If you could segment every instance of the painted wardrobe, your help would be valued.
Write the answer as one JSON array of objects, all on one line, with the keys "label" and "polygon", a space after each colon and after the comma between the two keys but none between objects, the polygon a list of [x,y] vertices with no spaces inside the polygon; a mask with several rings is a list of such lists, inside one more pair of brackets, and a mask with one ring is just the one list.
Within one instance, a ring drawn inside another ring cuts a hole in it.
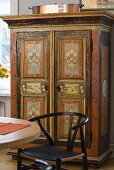
[{"label": "painted wardrobe", "polygon": [[[110,85],[110,32],[114,19],[114,18],[111,14],[102,12],[79,12],[81,13],[47,14],[26,15],[10,17],[3,17],[4,21],[7,22],[10,28],[11,36],[11,111],[12,117],[16,117],[24,119],[29,119],[35,116],[42,114],[60,111],[73,111],[85,113],[89,118],[89,122],[85,129],[85,133],[87,148],[88,159],[94,162],[101,162],[110,154],[109,147],[109,105],[110,95],[109,91]],[[49,120],[48,122],[44,122],[45,126],[50,129],[52,135],[59,145],[64,145],[65,135],[67,133],[67,129],[64,125],[64,121],[70,121],[66,118],[65,120],[58,120],[57,129],[53,129],[54,120]],[[39,141],[43,143],[43,135],[41,134]],[[76,142],[80,143],[77,138]]]}]

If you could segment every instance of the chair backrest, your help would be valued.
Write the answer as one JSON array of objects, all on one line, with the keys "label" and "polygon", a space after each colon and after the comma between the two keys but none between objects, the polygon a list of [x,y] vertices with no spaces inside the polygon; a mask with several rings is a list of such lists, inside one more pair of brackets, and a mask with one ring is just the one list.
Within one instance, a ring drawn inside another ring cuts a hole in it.
[{"label": "chair backrest", "polygon": [[[30,119],[30,121],[34,121],[37,120],[39,125],[41,129],[48,139],[51,145],[54,145],[54,142],[52,138],[45,128],[44,128],[42,123],[41,122],[42,119],[47,118],[54,117],[54,119],[56,123],[54,125],[55,131],[57,128],[57,123],[59,118],[63,116],[64,122],[64,123],[66,122],[68,126],[67,131],[68,131],[67,146],[67,150],[72,151],[73,149],[74,144],[75,142],[76,136],[78,132],[80,133],[81,141],[82,143],[84,139],[83,130],[83,128],[82,128],[88,121],[88,119],[86,115],[81,113],[73,112],[56,112],[54,113],[46,114]],[[80,130],[80,131],[77,130],[81,129]],[[64,127],[64,124],[63,125]]]}]

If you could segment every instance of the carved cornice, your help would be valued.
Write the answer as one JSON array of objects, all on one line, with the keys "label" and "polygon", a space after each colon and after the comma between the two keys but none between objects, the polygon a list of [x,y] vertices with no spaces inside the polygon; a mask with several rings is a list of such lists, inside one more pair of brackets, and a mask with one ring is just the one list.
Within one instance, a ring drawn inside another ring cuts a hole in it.
[{"label": "carved cornice", "polygon": [[94,11],[95,12],[84,12],[72,13],[68,13],[50,14],[40,14],[26,15],[8,16],[1,17],[11,28],[13,27],[17,27],[39,25],[50,25],[73,24],[101,24],[109,26],[113,26],[112,25],[114,21],[114,15],[108,12],[104,12],[102,11],[98,12]]}]

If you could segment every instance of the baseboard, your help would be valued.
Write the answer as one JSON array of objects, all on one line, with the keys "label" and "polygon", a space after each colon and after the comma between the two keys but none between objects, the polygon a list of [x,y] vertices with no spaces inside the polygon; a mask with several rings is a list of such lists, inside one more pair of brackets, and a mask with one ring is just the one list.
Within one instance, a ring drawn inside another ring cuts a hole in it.
[{"label": "baseboard", "polygon": [[114,144],[110,144],[109,147],[112,153],[111,156],[112,157],[114,158]]}]

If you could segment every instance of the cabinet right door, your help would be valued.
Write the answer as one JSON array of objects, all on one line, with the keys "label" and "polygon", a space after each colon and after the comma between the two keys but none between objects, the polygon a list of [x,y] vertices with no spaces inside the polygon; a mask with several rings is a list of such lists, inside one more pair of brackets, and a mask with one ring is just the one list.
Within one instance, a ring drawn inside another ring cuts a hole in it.
[{"label": "cabinet right door", "polygon": [[[90,117],[91,111],[91,106],[90,102],[91,94],[91,85],[90,87],[91,78],[91,30],[82,30],[84,31],[73,30],[69,31],[65,30],[66,31],[55,31],[55,51],[54,49],[55,57],[55,82],[54,86],[55,92],[55,102],[54,100],[55,111],[63,111],[72,112],[74,111],[83,113],[87,114],[88,117]],[[62,120],[57,120],[60,122],[57,122],[58,126],[59,126],[57,130],[58,132],[55,133],[55,140],[59,143],[63,143],[61,142],[65,140],[65,138],[67,131],[67,127],[60,125],[64,125],[65,120],[60,119]],[[88,145],[90,144],[90,125],[89,123],[87,128],[85,128],[85,132],[86,138]]]}]

